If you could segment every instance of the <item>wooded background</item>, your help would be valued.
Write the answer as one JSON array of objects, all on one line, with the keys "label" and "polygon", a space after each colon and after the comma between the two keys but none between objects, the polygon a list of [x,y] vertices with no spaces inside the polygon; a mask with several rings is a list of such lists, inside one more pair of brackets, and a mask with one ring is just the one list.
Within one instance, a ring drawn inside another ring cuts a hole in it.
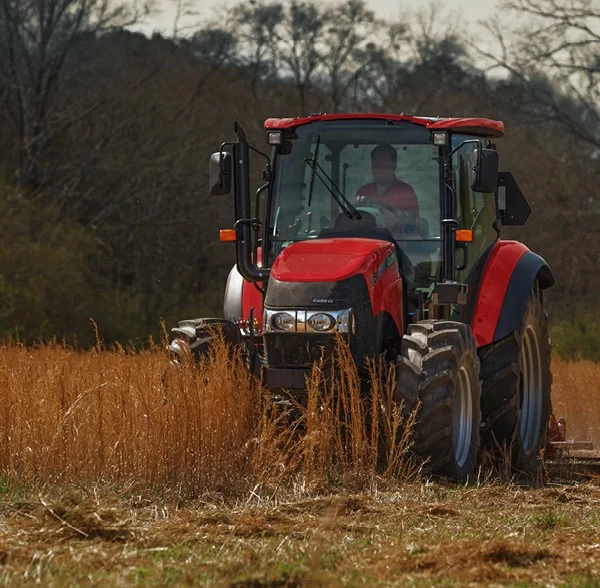
[{"label": "wooded background", "polygon": [[[258,148],[265,145],[264,119],[299,116],[315,112],[367,111],[442,116],[476,116],[504,120],[507,136],[498,142],[503,170],[511,170],[534,210],[525,228],[504,230],[504,237],[519,239],[547,259],[558,281],[548,296],[556,333],[571,333],[563,349],[600,357],[597,311],[600,299],[600,132],[600,2],[587,0],[516,0],[503,3],[499,18],[487,24],[469,25],[451,21],[432,4],[393,22],[380,22],[361,0],[350,0],[330,5],[314,2],[241,2],[227,11],[203,14],[203,24],[183,35],[174,27],[172,39],[156,34],[150,38],[127,29],[149,15],[149,6],[111,4],[108,0],[0,0],[0,163],[0,338],[16,334],[25,343],[57,336],[86,346],[96,337],[88,319],[94,318],[105,341],[142,342],[160,335],[160,319],[171,325],[178,319],[220,314],[227,273],[235,261],[233,247],[218,242],[218,229],[233,226],[233,197],[209,197],[207,186],[208,157],[223,141],[233,139],[232,122],[239,119]],[[263,165],[256,160],[256,181]]]}]

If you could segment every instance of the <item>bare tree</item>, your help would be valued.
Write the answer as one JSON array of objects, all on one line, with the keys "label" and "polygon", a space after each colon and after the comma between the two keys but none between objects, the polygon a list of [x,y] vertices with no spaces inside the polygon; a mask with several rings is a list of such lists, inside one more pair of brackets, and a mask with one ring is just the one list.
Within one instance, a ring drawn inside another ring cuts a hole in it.
[{"label": "bare tree", "polygon": [[325,42],[328,48],[322,64],[330,94],[330,105],[333,111],[339,110],[344,104],[352,110],[356,100],[356,92],[360,78],[368,72],[379,55],[377,42],[386,35],[387,29],[384,23],[376,19],[374,13],[366,8],[365,0],[347,0],[342,4],[336,6],[328,13],[328,26]]},{"label": "bare tree", "polygon": [[123,4],[114,4],[109,0],[0,0],[0,82],[2,89],[2,114],[14,124],[19,142],[19,158],[17,176],[17,185],[35,187],[39,180],[40,157],[49,144],[77,113],[66,112],[54,100],[70,57],[75,53],[79,41],[86,37],[97,35],[115,27],[130,25],[136,22],[142,14],[149,14],[150,5],[128,7]]},{"label": "bare tree", "polygon": [[502,22],[497,22],[485,26],[495,41],[496,49],[478,49],[482,54],[490,60],[492,69],[500,69],[508,72],[510,81],[521,87],[525,99],[522,104],[530,114],[534,114],[561,125],[580,139],[600,149],[600,1],[592,0],[508,0],[502,3],[503,10],[525,24],[508,35]]},{"label": "bare tree", "polygon": [[277,77],[277,46],[278,38],[277,29],[281,26],[284,19],[284,8],[281,2],[259,3],[253,0],[247,3],[235,6],[230,14],[230,20],[239,42],[241,62],[251,71],[251,84],[252,92],[256,97],[259,81],[271,77]]},{"label": "bare tree", "polygon": [[325,13],[315,3],[299,2],[293,0],[290,5],[289,11],[278,33],[277,53],[280,61],[291,72],[298,94],[301,113],[307,113],[307,92],[313,82],[314,76],[322,62],[325,50],[322,40],[326,17]]},{"label": "bare tree", "polygon": [[260,80],[292,80],[297,91],[300,113],[307,113],[307,93],[313,90],[321,94],[322,107],[333,110],[351,107],[356,102],[361,81],[366,80],[370,72],[379,66],[402,27],[377,20],[372,11],[368,10],[364,0],[346,0],[329,7],[310,1],[299,0],[266,2],[252,0],[246,4],[238,4],[229,13],[230,30],[236,39],[240,63],[249,68],[252,89],[255,96]]}]

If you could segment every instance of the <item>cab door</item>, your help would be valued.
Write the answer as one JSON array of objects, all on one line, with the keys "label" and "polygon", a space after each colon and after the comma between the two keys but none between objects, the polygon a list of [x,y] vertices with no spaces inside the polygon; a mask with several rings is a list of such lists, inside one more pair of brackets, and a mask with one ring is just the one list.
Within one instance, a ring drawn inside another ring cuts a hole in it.
[{"label": "cab door", "polygon": [[[456,198],[456,217],[460,224],[460,229],[468,229],[472,231],[472,242],[457,243],[456,263],[457,267],[457,280],[463,283],[473,282],[473,271],[479,261],[479,266],[498,237],[498,233],[495,228],[495,222],[497,217],[496,202],[496,197],[494,193],[486,194],[473,191],[471,187],[473,182],[473,159],[476,146],[473,142],[465,145],[453,155],[453,175]],[[471,138],[463,136],[455,136],[453,140],[453,148]]]}]

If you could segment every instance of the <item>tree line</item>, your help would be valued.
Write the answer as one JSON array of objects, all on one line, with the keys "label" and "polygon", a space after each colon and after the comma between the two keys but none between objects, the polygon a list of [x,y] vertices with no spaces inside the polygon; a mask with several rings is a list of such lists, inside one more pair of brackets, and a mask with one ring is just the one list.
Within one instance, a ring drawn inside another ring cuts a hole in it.
[{"label": "tree line", "polygon": [[435,5],[384,23],[360,0],[345,0],[332,5],[294,1],[241,2],[224,12],[206,15],[205,23],[185,36],[142,35],[127,28],[148,13],[148,6],[111,4],[103,0],[0,0],[0,160],[3,172],[0,187],[0,337],[18,334],[24,341],[65,336],[87,346],[95,336],[88,319],[93,317],[106,341],[139,342],[160,334],[160,319],[169,325],[179,318],[219,314],[226,275],[234,261],[233,249],[218,242],[218,228],[230,227],[234,219],[231,198],[210,198],[207,188],[207,159],[222,141],[231,139],[233,120],[241,120],[255,144],[264,145],[263,120],[275,116],[298,116],[314,112],[365,111],[496,118],[505,121],[506,137],[499,142],[502,167],[512,171],[534,209],[527,227],[506,231],[546,257],[558,279],[549,301],[557,317],[574,318],[599,302],[600,205],[596,187],[600,179],[598,76],[600,63],[595,23],[600,17],[599,2],[572,0],[566,9],[559,0],[515,0],[502,3],[500,17],[523,24],[510,30],[498,24],[464,28],[449,23]]}]

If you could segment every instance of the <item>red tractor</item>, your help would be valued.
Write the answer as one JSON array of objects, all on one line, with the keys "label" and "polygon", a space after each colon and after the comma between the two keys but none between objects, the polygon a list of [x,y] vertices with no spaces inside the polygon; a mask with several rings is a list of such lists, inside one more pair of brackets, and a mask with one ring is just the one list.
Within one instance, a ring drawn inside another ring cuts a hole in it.
[{"label": "red tractor", "polygon": [[[546,447],[551,406],[550,344],[542,291],[555,283],[546,261],[519,242],[500,239],[502,225],[523,225],[531,211],[510,172],[498,172],[498,154],[494,141],[503,136],[503,122],[479,118],[439,118],[378,114],[317,114],[305,118],[268,119],[265,123],[269,152],[265,155],[249,144],[243,128],[235,123],[236,142],[226,143],[210,159],[210,192],[216,196],[235,191],[235,229],[221,232],[221,239],[236,241],[237,264],[230,272],[225,292],[224,319],[197,319],[181,322],[172,332],[170,348],[176,354],[186,348],[202,354],[218,323],[227,338],[247,350],[251,366],[273,392],[286,390],[301,396],[313,362],[331,350],[338,333],[346,340],[359,370],[364,370],[366,357],[382,355],[397,365],[397,400],[413,407],[419,399],[421,406],[414,432],[414,452],[427,463],[429,473],[463,481],[474,477],[481,445],[511,445],[515,470],[533,476],[538,472],[540,450]],[[251,150],[265,158],[264,183],[251,200],[249,155]]]}]

